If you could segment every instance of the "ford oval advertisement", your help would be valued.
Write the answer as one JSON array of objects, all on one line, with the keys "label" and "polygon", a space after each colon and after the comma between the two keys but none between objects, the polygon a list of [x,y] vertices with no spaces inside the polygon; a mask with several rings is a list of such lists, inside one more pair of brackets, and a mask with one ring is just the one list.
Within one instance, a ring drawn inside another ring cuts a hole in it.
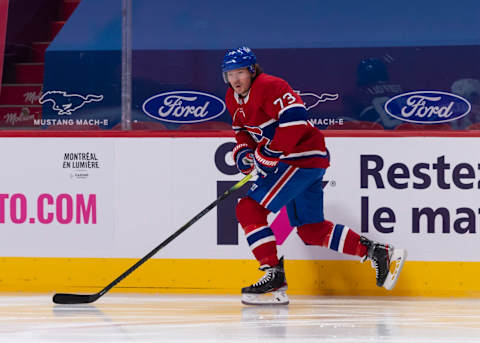
[{"label": "ford oval advertisement", "polygon": [[217,97],[207,93],[195,91],[173,91],[156,95],[148,99],[144,102],[142,107],[145,114],[157,120],[174,123],[196,123],[210,120],[219,116],[225,111],[226,107],[224,101]]},{"label": "ford oval advertisement", "polygon": [[471,109],[470,103],[464,98],[454,94],[440,91],[416,91],[397,95],[386,102],[384,107],[386,112],[391,116],[399,120],[416,123],[439,123],[452,121],[460,118],[468,114]]}]

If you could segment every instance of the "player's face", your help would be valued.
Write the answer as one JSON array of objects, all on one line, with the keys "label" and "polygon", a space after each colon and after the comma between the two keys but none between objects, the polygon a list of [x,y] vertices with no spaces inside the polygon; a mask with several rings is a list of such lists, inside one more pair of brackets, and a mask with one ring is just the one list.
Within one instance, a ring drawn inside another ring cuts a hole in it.
[{"label": "player's face", "polygon": [[227,79],[230,84],[236,93],[245,96],[247,95],[251,85],[252,79],[252,75],[247,68],[241,68],[233,70],[227,72]]}]

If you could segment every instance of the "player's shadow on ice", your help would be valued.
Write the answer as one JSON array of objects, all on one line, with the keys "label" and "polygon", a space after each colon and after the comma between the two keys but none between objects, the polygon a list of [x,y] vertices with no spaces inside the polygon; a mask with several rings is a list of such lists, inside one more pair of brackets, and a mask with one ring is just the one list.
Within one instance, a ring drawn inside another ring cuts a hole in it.
[{"label": "player's shadow on ice", "polygon": [[55,317],[68,317],[87,316],[96,317],[109,318],[103,312],[93,305],[83,304],[77,305],[55,305],[53,308],[53,313]]},{"label": "player's shadow on ice", "polygon": [[78,304],[76,305],[54,305],[52,310],[55,317],[61,318],[70,319],[74,322],[89,323],[97,323],[96,325],[98,326],[98,322],[102,322],[106,324],[100,326],[104,327],[105,326],[111,329],[113,333],[117,334],[119,333],[124,334],[125,330],[114,320],[109,316],[95,306],[90,304]]}]

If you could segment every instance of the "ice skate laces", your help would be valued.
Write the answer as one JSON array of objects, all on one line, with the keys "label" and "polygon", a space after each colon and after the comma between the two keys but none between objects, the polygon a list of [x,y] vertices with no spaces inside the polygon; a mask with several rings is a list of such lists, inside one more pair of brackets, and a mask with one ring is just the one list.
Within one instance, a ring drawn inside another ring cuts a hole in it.
[{"label": "ice skate laces", "polygon": [[371,266],[375,269],[376,277],[378,280],[379,274],[379,264],[377,258],[373,256],[371,259]]},{"label": "ice skate laces", "polygon": [[[378,244],[380,243],[374,243],[372,247],[372,255],[371,262],[372,266],[375,270],[376,274],[376,278],[382,277],[384,277],[379,275],[380,271],[380,264],[379,259],[385,258],[386,260],[386,271],[385,269],[386,276],[389,272],[391,259],[392,247],[388,245]],[[376,255],[375,253],[375,249],[378,249],[378,253]]]},{"label": "ice skate laces", "polygon": [[271,281],[274,273],[274,268],[268,268],[266,271],[266,272],[262,278],[259,281],[252,285],[254,287],[258,287],[263,285]]},{"label": "ice skate laces", "polygon": [[369,259],[371,263],[371,265],[375,270],[377,280],[379,276],[380,268],[378,258],[375,253],[375,248],[383,249],[386,251],[387,257],[387,266],[389,265],[390,255],[389,247],[387,246],[382,246],[378,243],[373,243],[373,241],[369,247],[368,246],[368,251],[366,255],[361,259],[361,263],[362,263]]}]

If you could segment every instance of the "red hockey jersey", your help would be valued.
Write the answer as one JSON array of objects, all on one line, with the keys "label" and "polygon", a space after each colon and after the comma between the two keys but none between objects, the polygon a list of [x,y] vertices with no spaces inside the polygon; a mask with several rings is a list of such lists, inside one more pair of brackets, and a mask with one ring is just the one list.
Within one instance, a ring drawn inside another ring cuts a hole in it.
[{"label": "red hockey jersey", "polygon": [[243,98],[236,94],[230,86],[226,95],[226,106],[232,117],[232,126],[238,144],[247,145],[254,151],[258,144],[268,144],[269,149],[282,152],[280,160],[288,164],[304,168],[327,168],[329,164],[329,156],[325,144],[323,134],[308,121],[305,105],[298,94],[294,92],[287,82],[280,78],[263,73],[254,80],[247,96]]}]

